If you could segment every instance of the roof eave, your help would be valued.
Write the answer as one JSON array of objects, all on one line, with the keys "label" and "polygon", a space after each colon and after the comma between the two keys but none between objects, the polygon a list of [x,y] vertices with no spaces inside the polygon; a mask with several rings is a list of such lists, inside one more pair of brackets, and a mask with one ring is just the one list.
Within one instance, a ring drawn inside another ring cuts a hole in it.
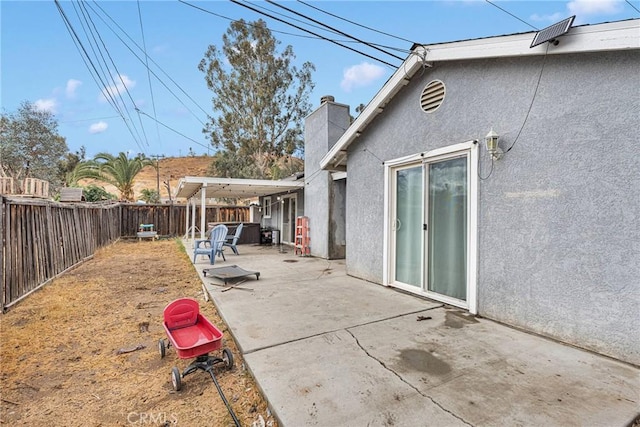
[{"label": "roof eave", "polygon": [[320,168],[331,171],[344,170],[346,166],[347,150],[350,145],[365,129],[368,125],[384,108],[423,65],[447,61],[522,56],[533,56],[592,52],[640,49],[640,39],[637,34],[640,27],[640,19],[636,19],[586,26],[574,27],[560,39],[560,44],[556,46],[545,43],[530,49],[533,32],[494,37],[421,46],[417,45],[412,53],[396,71],[352,124],[320,162]]}]

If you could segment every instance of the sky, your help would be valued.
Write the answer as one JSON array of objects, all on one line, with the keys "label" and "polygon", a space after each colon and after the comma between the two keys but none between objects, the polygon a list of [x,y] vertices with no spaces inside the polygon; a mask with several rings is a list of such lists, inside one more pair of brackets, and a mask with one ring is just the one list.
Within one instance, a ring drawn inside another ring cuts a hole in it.
[{"label": "sky", "polygon": [[[349,105],[354,116],[356,106],[368,103],[402,62],[413,43],[430,44],[534,31],[576,14],[574,26],[640,18],[640,0],[505,1],[487,0],[397,1],[286,1],[275,4],[262,1],[193,1],[187,0],[141,1],[20,1],[0,0],[0,100],[3,113],[13,113],[26,101],[54,114],[58,122],[58,133],[66,139],[69,150],[74,152],[85,146],[87,159],[100,152],[138,154],[149,156],[177,156],[211,154],[215,151],[202,131],[208,115],[214,115],[211,105],[212,95],[198,66],[209,45],[222,46],[222,37],[232,20],[253,21],[263,19],[280,43],[279,48],[291,45],[296,56],[296,66],[308,61],[317,67],[312,76],[315,86],[309,100],[315,110],[323,95],[333,95],[336,102]],[[103,95],[108,86],[120,108],[116,108]],[[385,47],[383,53],[346,36]],[[96,73],[81,54],[83,50],[91,57]],[[278,4],[313,19],[315,23],[282,8]],[[330,25],[344,34],[332,33],[320,24]],[[249,9],[246,5],[286,22],[282,22]],[[347,46],[352,50],[323,39],[318,35]],[[71,33],[76,33],[81,43],[74,42]],[[286,21],[316,34],[290,26]]]}]

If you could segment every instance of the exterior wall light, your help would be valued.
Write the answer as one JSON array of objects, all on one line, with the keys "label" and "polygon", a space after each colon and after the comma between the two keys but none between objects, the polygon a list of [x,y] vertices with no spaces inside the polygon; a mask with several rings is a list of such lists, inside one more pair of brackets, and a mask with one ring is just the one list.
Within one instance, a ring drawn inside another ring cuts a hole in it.
[{"label": "exterior wall light", "polygon": [[498,145],[499,135],[491,128],[490,132],[486,135],[485,139],[486,145],[487,150],[492,157],[493,160],[498,160],[503,156],[503,152]]}]

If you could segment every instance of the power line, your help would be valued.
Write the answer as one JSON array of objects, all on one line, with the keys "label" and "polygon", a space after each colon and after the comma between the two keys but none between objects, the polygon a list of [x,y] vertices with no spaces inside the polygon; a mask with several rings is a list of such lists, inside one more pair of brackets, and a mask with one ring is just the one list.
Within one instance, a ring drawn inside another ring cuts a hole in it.
[{"label": "power line", "polygon": [[[193,8],[220,18],[227,20],[231,22],[240,22],[240,21],[217,13],[200,7],[183,0],[178,0],[178,2],[184,4]],[[291,33],[283,31],[272,29],[274,30],[269,30],[275,33],[282,34],[290,36],[303,38],[314,39],[321,39],[318,37],[308,36],[300,34]]]},{"label": "power line", "polygon": [[[73,7],[79,20],[85,34],[97,61],[104,75],[105,79],[111,79],[112,86],[113,90],[109,90],[109,86],[105,85],[102,91],[104,97],[107,92],[117,106],[118,104],[117,99],[119,99],[133,127],[132,129],[123,114],[123,119],[133,138],[142,152],[143,148],[133,131],[134,129],[138,139],[140,138],[140,134],[133,124],[133,120],[125,102],[117,87],[115,80],[98,44],[96,37],[89,23],[90,21],[85,14],[89,15],[84,8],[83,10],[83,4],[79,2],[81,14],[78,11],[74,2]],[[122,110],[118,107],[118,111],[122,114]],[[94,24],[93,29],[97,32]],[[89,37],[89,33],[91,36],[91,40]],[[90,42],[93,38],[93,43]],[[98,53],[95,52],[97,48]]]},{"label": "power line", "polygon": [[360,27],[394,38],[414,44],[419,44],[419,43],[381,31],[375,29],[358,23],[347,19],[326,11],[301,0],[296,0],[300,3],[304,4],[304,5],[319,11],[328,15]]},{"label": "power line", "polygon": [[309,30],[303,28],[296,25],[283,20],[267,13],[261,11],[247,4],[243,4],[237,0],[229,0],[233,3],[280,22],[284,23],[297,29],[308,33],[317,36],[323,40],[328,41],[344,48],[352,51],[386,65],[392,68],[397,68],[397,66],[378,58],[337,42],[320,35]]},{"label": "power line", "polygon": [[267,2],[304,18],[318,24],[323,26],[339,34],[349,38],[373,48],[374,49],[401,61],[405,59],[390,53],[380,48],[358,38],[350,35],[335,28],[307,16],[277,3],[272,0],[266,0]]},{"label": "power line", "polygon": [[[137,2],[139,20],[142,38],[143,46],[145,57],[145,67],[147,71],[147,74],[151,98],[154,117],[157,117],[154,95],[151,81],[151,77],[149,69],[148,61],[148,57],[142,18],[140,4],[139,0]],[[159,129],[157,122],[156,125],[156,130],[159,143],[161,141]]]},{"label": "power line", "polygon": [[639,9],[635,6],[628,0],[625,0],[627,4],[628,4],[639,13],[640,13],[640,9]]},{"label": "power line", "polygon": [[[278,30],[274,29],[270,29],[271,32],[285,35],[295,37],[308,39],[339,42],[346,43],[359,43],[352,40],[340,40],[328,39],[322,36],[318,36],[299,34]],[[203,8],[195,5],[183,0],[177,0],[181,3],[208,14],[233,22],[240,22],[240,21]],[[411,53],[410,49],[404,49],[373,43],[369,43],[372,45],[404,53]],[[272,12],[277,13],[261,6],[256,5],[256,6]],[[245,22],[246,25],[253,26],[253,24],[249,22]],[[281,17],[286,15],[278,13]],[[301,21],[296,19],[299,23]],[[291,19],[295,18],[289,17]],[[317,27],[312,25],[313,27]]]},{"label": "power line", "polygon": [[202,143],[191,138],[178,131],[158,120],[141,110],[138,110],[139,113],[148,117],[153,120],[157,123],[164,127],[181,136],[193,142],[198,145],[207,149],[210,149],[210,146],[203,144]]},{"label": "power line", "polygon": [[[149,56],[148,58],[172,83],[208,117],[208,113],[170,76],[167,72],[163,70],[161,66]],[[154,71],[149,68],[147,68],[152,75],[168,90],[178,101],[204,126],[205,124],[163,81]],[[143,64],[145,63],[110,25],[98,14],[92,9],[107,27],[136,58]],[[124,30],[97,2],[96,5],[107,18],[141,51],[143,50]]]},{"label": "power line", "polygon": [[517,16],[495,4],[489,0],[484,0],[488,3],[495,7],[511,16],[530,27],[537,31],[539,30],[538,28],[530,24]]},{"label": "power line", "polygon": [[[58,0],[54,0],[54,1],[64,23],[82,59],[99,89],[107,87],[86,49],[76,31],[73,27],[69,19],[60,4]],[[135,136],[121,110],[113,98],[109,99],[105,97],[119,114],[122,119],[129,130],[137,145],[140,143],[135,139]],[[101,83],[98,82],[99,79]]]},{"label": "power line", "polygon": [[[137,106],[130,92],[107,47],[83,2],[79,2],[80,5],[86,13],[85,21],[88,19],[87,26],[90,22],[108,57],[115,71],[133,106],[136,111],[138,110]],[[106,61],[102,55],[102,53],[98,45],[98,50],[99,50],[111,77],[115,84],[114,90],[118,95],[131,121],[133,122],[126,104],[120,92],[117,88],[117,86]],[[139,114],[138,115],[139,122],[144,137],[144,141],[148,147],[149,145],[145,129]],[[144,152],[144,148],[138,145],[142,152]],[[140,138],[137,128],[134,127]]]}]

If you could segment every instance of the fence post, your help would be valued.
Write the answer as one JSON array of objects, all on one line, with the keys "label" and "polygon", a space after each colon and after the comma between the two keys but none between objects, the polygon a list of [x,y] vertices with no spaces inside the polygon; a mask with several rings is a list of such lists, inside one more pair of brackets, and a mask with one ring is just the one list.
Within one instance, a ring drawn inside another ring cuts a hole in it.
[{"label": "fence post", "polygon": [[2,312],[4,312],[5,303],[6,299],[6,290],[7,284],[5,272],[5,260],[4,251],[6,239],[5,232],[5,198],[2,196],[0,196],[0,233],[1,237],[0,246],[1,272],[0,283],[2,286],[2,298],[1,302],[2,306]]}]

